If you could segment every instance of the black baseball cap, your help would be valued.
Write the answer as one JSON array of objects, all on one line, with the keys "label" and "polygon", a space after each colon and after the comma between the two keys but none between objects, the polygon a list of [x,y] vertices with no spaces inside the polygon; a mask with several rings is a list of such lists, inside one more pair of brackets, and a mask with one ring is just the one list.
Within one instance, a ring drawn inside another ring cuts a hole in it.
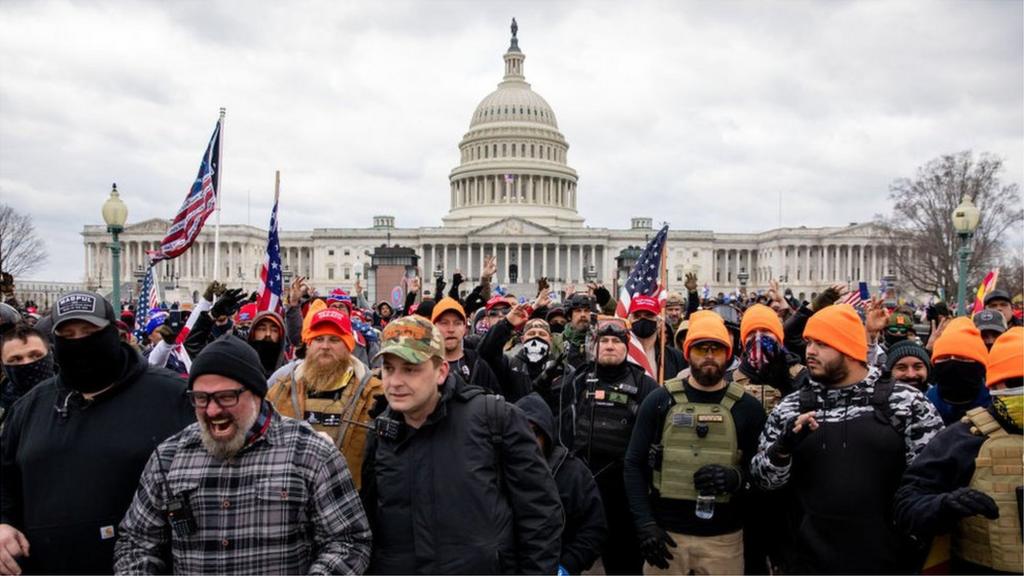
[{"label": "black baseball cap", "polygon": [[1012,301],[1009,295],[1006,291],[1002,290],[993,290],[986,295],[984,299],[984,305],[988,305],[990,302],[998,300],[1004,300],[1009,303],[1013,302]]},{"label": "black baseball cap", "polygon": [[73,320],[79,320],[88,322],[100,328],[104,328],[116,321],[112,305],[98,293],[86,291],[76,291],[61,296],[52,307],[51,315],[53,322],[53,329],[57,330],[63,323]]}]

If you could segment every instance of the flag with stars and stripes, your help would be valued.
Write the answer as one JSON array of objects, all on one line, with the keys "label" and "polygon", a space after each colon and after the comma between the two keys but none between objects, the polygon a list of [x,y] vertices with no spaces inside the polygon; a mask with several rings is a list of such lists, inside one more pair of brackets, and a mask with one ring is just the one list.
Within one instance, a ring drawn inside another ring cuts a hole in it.
[{"label": "flag with stars and stripes", "polygon": [[136,339],[140,344],[145,342],[146,335],[145,330],[150,318],[151,313],[154,308],[158,308],[158,297],[157,295],[158,287],[155,283],[155,276],[154,267],[152,264],[148,269],[143,281],[139,296],[136,312],[136,326],[135,335]]},{"label": "flag with stars and stripes", "polygon": [[154,262],[175,258],[187,251],[199,234],[206,220],[216,207],[216,198],[219,191],[219,156],[221,129],[222,123],[218,121],[202,159],[198,173],[185,200],[180,207],[158,249],[150,253],[150,260]]},{"label": "flag with stars and stripes", "polygon": [[[639,295],[653,296],[664,302],[666,295],[660,277],[663,253],[667,239],[668,229],[667,224],[648,243],[636,262],[620,292],[616,307],[616,316],[627,318],[632,297]],[[630,332],[630,340],[628,344],[628,359],[644,368],[648,375],[657,380],[657,367],[652,367],[637,337]]]},{"label": "flag with stars and stripes", "polygon": [[258,312],[270,310],[283,315],[283,304],[282,299],[283,285],[278,226],[278,202],[279,194],[275,192],[275,202],[272,210],[268,236],[268,241],[265,258],[260,271],[260,287],[258,292],[257,307]]},{"label": "flag with stars and stripes", "polygon": [[840,299],[839,303],[844,304],[848,304],[856,308],[862,308],[867,301],[871,299],[871,298],[867,282],[859,282],[858,286],[858,290],[847,293],[844,297]]}]

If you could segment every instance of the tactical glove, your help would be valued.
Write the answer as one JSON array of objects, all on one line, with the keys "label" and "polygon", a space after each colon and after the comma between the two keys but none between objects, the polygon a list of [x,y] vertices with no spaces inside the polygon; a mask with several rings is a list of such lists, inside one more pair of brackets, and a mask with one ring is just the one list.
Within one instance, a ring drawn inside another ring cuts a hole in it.
[{"label": "tactical glove", "polygon": [[961,487],[945,495],[942,501],[943,508],[955,518],[964,518],[976,515],[980,515],[990,519],[996,519],[1000,516],[998,506],[990,496],[978,490],[967,487]]},{"label": "tactical glove", "polygon": [[210,312],[210,316],[215,319],[224,316],[231,316],[238,310],[243,296],[243,288],[226,290],[217,300]]},{"label": "tactical glove", "polygon": [[225,288],[222,284],[217,281],[212,281],[206,288],[203,294],[203,297],[206,301],[213,302],[215,296],[217,296],[223,293]]},{"label": "tactical glove", "polygon": [[710,464],[701,467],[693,475],[695,488],[699,494],[712,495],[722,495],[735,493],[741,486],[741,473],[735,468],[714,464]]},{"label": "tactical glove", "polygon": [[792,416],[784,423],[782,431],[776,442],[772,446],[770,456],[776,459],[789,457],[812,431],[808,423],[804,423],[799,432],[794,432],[793,429],[797,420],[798,416]]},{"label": "tactical glove", "polygon": [[447,284],[445,280],[442,275],[441,277],[436,278],[434,296],[435,294],[435,301],[439,301],[444,295],[444,290]]},{"label": "tactical glove", "polygon": [[652,521],[639,529],[637,535],[640,545],[640,551],[645,560],[651,565],[664,570],[669,568],[669,561],[675,557],[669,552],[668,547],[676,548],[677,546],[673,539],[660,527]]}]

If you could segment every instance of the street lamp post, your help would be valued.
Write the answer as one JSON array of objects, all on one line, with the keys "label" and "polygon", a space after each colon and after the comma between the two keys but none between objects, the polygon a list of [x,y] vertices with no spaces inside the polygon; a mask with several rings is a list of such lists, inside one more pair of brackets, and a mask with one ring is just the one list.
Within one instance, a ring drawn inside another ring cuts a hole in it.
[{"label": "street lamp post", "polygon": [[112,235],[112,242],[110,247],[112,258],[112,278],[113,286],[112,295],[113,305],[118,316],[121,310],[120,289],[120,255],[121,249],[118,236],[123,230],[127,217],[127,207],[121,199],[114,183],[109,197],[102,207],[102,215],[108,230]]},{"label": "street lamp post", "polygon": [[960,238],[960,246],[958,251],[959,261],[958,296],[958,312],[960,316],[966,314],[966,281],[968,262],[971,252],[970,242],[977,227],[980,219],[980,211],[973,203],[969,197],[965,195],[960,204],[954,210],[952,217],[954,228]]}]

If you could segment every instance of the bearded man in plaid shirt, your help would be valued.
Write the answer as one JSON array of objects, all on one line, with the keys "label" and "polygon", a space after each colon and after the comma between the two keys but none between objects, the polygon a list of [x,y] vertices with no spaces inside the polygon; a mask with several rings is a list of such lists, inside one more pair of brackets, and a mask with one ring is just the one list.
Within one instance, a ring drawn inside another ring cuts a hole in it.
[{"label": "bearded man in plaid shirt", "polygon": [[238,573],[325,574],[362,573],[369,563],[371,540],[369,525],[344,458],[333,445],[304,421],[282,418],[264,398],[268,389],[256,352],[241,339],[229,334],[208,345],[192,364],[188,394],[196,410],[197,421],[159,445],[147,464],[132,504],[120,526],[120,538],[115,547],[116,573]]}]

